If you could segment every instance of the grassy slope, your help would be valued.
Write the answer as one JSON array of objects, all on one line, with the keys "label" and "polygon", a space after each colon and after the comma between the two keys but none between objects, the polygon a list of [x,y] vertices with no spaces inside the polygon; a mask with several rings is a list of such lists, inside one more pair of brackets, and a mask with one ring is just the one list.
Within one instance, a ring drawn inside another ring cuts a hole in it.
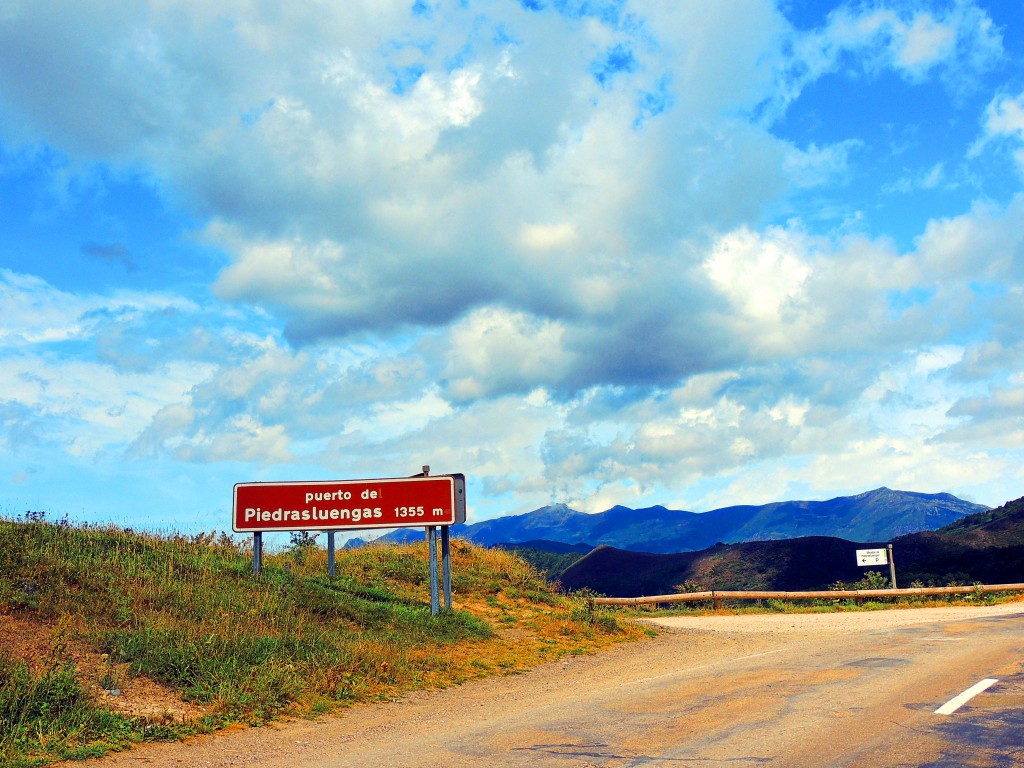
[{"label": "grassy slope", "polygon": [[[0,629],[0,689],[0,765],[31,766],[59,758],[90,756],[146,739],[172,739],[238,722],[257,723],[282,715],[324,712],[345,704],[388,697],[405,690],[449,685],[491,674],[510,672],[569,653],[581,653],[641,633],[633,625],[620,626],[611,614],[590,612],[584,603],[554,594],[535,570],[510,553],[453,542],[454,611],[436,618],[429,615],[426,545],[375,547],[338,552],[336,579],[326,577],[326,552],[310,547],[267,557],[261,578],[251,575],[251,554],[228,539],[147,536],[109,528],[80,529],[43,523],[0,521]],[[135,680],[154,681],[170,694],[190,703],[197,715],[184,721],[115,713],[99,687],[130,687]],[[41,639],[33,645],[15,644],[11,629],[15,624]]]},{"label": "grassy slope", "polygon": [[[528,542],[523,544],[515,544],[501,545],[501,547],[520,556],[546,577],[549,582],[554,583],[559,582],[563,573],[584,557],[588,552],[570,551],[560,552],[543,549],[537,546],[531,546]],[[545,541],[543,545],[549,545]]]}]

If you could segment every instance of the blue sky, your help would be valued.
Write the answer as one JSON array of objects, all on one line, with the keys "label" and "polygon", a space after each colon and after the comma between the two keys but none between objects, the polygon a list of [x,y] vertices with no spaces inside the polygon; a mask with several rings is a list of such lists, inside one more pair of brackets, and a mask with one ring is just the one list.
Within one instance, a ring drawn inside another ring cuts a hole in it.
[{"label": "blue sky", "polygon": [[994,506],[1024,494],[1024,4],[1018,2],[897,2],[546,0],[357,0],[323,5],[250,2],[41,3],[4,0],[0,4],[0,514],[39,510],[77,520],[189,531],[228,527],[232,485],[244,481],[405,476],[421,468],[467,474],[470,520],[530,510],[558,500],[585,511],[657,504],[699,511],[733,504],[845,495],[881,486],[953,494]]}]

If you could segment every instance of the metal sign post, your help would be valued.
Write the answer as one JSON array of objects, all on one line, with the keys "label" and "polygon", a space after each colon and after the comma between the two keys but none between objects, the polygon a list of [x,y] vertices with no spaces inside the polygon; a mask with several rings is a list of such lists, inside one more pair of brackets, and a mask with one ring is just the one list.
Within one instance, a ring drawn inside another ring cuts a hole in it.
[{"label": "metal sign post", "polygon": [[897,589],[896,575],[893,554],[893,548],[892,544],[887,544],[888,553],[888,557],[890,568],[892,588]]},{"label": "metal sign post", "polygon": [[254,575],[260,575],[262,570],[262,557],[263,553],[262,538],[262,532],[253,532],[253,571]]},{"label": "metal sign post", "polygon": [[892,544],[887,544],[885,548],[876,548],[872,549],[856,550],[857,564],[862,567],[888,565],[890,566],[890,570],[892,589],[897,589],[897,587]]},{"label": "metal sign post", "polygon": [[[441,609],[441,603],[439,592],[443,593],[443,606],[446,611],[450,611],[452,607],[450,530],[448,526],[436,527],[432,526],[425,529],[428,547],[431,609],[432,615],[438,615]],[[438,541],[438,531],[440,531],[441,557],[441,576],[439,580],[437,547]]]},{"label": "metal sign post", "polygon": [[327,541],[328,573],[331,578],[335,577],[336,573],[335,554],[335,531],[328,531],[327,536]]},{"label": "metal sign post", "polygon": [[432,615],[438,615],[440,611],[438,576],[437,539],[437,528],[432,526],[426,529],[429,554],[430,586],[430,597],[431,611]]},{"label": "metal sign post", "polygon": [[[430,526],[425,529],[429,554],[431,613],[436,616],[440,613],[439,582],[437,548],[438,530],[440,530],[441,550],[441,566],[443,587],[444,609],[450,611],[452,607],[451,584],[450,535],[449,525],[443,526]],[[423,465],[420,477],[428,477],[430,469],[429,465]]]},{"label": "metal sign post", "polygon": [[441,528],[442,563],[443,579],[444,608],[449,611],[452,610],[451,566],[450,529],[447,525]]}]

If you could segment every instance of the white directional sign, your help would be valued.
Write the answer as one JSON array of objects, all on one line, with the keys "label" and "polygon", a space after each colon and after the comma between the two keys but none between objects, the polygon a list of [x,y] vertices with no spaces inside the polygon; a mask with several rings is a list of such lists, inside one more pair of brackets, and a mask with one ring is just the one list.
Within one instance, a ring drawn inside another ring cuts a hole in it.
[{"label": "white directional sign", "polygon": [[877,549],[872,549],[856,550],[857,562],[858,566],[871,566],[884,565],[888,564],[887,548],[879,548]]}]

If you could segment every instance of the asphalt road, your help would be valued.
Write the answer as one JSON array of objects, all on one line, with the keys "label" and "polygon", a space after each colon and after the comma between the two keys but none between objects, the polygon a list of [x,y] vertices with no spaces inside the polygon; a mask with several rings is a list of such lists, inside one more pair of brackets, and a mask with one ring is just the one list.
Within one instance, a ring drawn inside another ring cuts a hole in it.
[{"label": "asphalt road", "polygon": [[[1024,603],[985,609],[880,612],[845,615],[710,617],[668,631],[659,638],[596,656],[551,665],[520,676],[479,682],[440,692],[417,694],[399,703],[357,708],[342,717],[223,735],[175,746],[161,746],[101,761],[106,766],[263,766],[267,768],[421,768],[503,766],[511,768],[623,768],[639,766],[941,766],[1024,766]],[[997,680],[950,715],[935,710],[981,680]]]},{"label": "asphalt road", "polygon": [[[709,718],[706,731],[625,765],[842,766],[923,766],[953,768],[960,766],[1024,766],[1024,612],[968,620],[885,628],[869,627],[816,640],[801,639],[774,652],[747,659],[719,675],[699,675],[669,686],[673,694],[690,701],[693,719]],[[934,711],[980,680],[998,681],[948,715]],[[681,714],[677,707],[667,707],[666,731],[671,732],[670,721]],[[714,695],[699,697],[697,690],[704,685]]]}]

